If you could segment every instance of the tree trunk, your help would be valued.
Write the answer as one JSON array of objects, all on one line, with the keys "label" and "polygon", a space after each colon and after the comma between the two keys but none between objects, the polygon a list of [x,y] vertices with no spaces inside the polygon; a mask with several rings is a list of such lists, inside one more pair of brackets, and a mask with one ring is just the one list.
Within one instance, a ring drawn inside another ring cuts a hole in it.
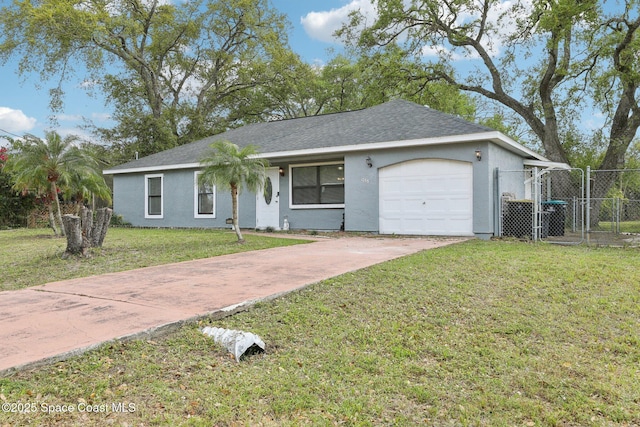
[{"label": "tree trunk", "polygon": [[232,206],[232,214],[234,229],[236,233],[238,239],[238,243],[244,243],[244,239],[240,230],[238,216],[238,188],[236,184],[231,184]]},{"label": "tree trunk", "polygon": [[56,205],[57,215],[58,220],[61,226],[61,236],[65,236],[65,229],[62,216],[61,209],[57,192],[57,187],[55,183],[56,182],[51,182],[51,188],[52,196]]},{"label": "tree trunk", "polygon": [[92,246],[95,247],[102,247],[103,242],[108,230],[109,224],[113,213],[112,209],[108,208],[102,208],[97,210],[96,217],[96,221],[92,228],[91,233],[92,234],[91,238]]},{"label": "tree trunk", "polygon": [[83,235],[81,224],[81,218],[77,216],[69,214],[67,214],[62,217],[63,226],[65,229],[67,240],[67,247],[63,257],[65,259],[72,255],[76,255],[80,254],[85,257],[87,256],[89,247],[88,241],[86,239]]},{"label": "tree trunk", "polygon": [[85,207],[86,206],[81,206],[80,210],[81,224],[83,236],[86,239],[90,246],[93,246],[93,242],[92,238],[93,234],[93,214],[92,210]]},{"label": "tree trunk", "polygon": [[[623,80],[625,87],[616,109],[611,125],[609,136],[609,143],[603,159],[596,172],[591,195],[593,199],[602,199],[606,197],[610,190],[618,180],[620,175],[617,171],[624,168],[626,154],[629,147],[634,140],[640,125],[640,109],[636,100],[635,93],[640,85],[637,81]],[[590,226],[594,228],[598,226],[602,201],[597,200],[592,204],[591,221]],[[615,63],[619,65],[619,56]],[[640,26],[640,20],[636,23]]]},{"label": "tree trunk", "polygon": [[72,255],[76,255],[80,254],[84,257],[89,257],[89,248],[94,247],[101,247],[105,238],[113,211],[108,208],[102,208],[97,211],[95,224],[93,221],[93,211],[85,207],[82,207],[81,216],[72,215],[68,214],[63,216],[63,225],[66,231],[67,241],[67,248],[62,258],[67,258]]},{"label": "tree trunk", "polygon": [[48,211],[49,221],[51,227],[53,231],[55,236],[58,237],[59,233],[55,220],[53,209],[53,207],[51,203],[49,203],[47,207],[48,207]]},{"label": "tree trunk", "polygon": [[621,174],[616,168],[612,170],[591,170],[591,195],[590,229],[597,228],[601,219],[607,221],[612,221],[614,218],[608,219],[605,217],[601,218],[601,213],[605,214],[607,213],[602,211],[603,203],[607,198],[607,196],[611,196],[609,192],[619,181]]}]

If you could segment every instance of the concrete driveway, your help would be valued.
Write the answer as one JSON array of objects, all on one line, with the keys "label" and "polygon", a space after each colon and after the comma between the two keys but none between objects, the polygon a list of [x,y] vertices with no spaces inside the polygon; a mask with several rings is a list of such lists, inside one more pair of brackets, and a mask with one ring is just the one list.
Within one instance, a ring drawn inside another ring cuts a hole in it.
[{"label": "concrete driveway", "polygon": [[23,369],[65,359],[96,347],[108,341],[148,336],[160,333],[205,316],[222,316],[265,299],[270,299],[334,276],[421,251],[455,243],[465,239],[421,238],[346,237],[319,239],[313,243],[255,251],[51,283],[16,291],[0,292],[0,375],[6,375],[16,369]]}]

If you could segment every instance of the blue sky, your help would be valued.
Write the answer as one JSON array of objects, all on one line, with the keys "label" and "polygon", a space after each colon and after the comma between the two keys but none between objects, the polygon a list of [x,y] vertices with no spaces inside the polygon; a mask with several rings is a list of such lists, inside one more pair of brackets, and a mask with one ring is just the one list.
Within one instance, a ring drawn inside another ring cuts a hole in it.
[{"label": "blue sky", "polygon": [[[291,48],[309,63],[325,62],[329,56],[326,50],[340,48],[331,35],[345,20],[350,10],[361,7],[371,9],[370,0],[271,0],[273,7],[287,15],[293,29],[289,39]],[[50,129],[50,117],[48,89],[55,83],[45,81],[42,86],[37,75],[20,78],[17,74],[17,62],[10,62],[0,68],[2,87],[0,98],[0,145],[2,145],[2,135],[21,136],[27,133],[40,137],[44,137],[44,131]],[[102,97],[92,97],[79,87],[80,81],[72,81],[65,84],[66,97],[64,113],[58,116],[58,126],[52,129],[63,135],[73,134],[86,136],[86,132],[78,128],[83,117],[100,126],[107,124],[110,111],[104,104]],[[2,6],[8,4],[9,0],[0,0]]]},{"label": "blue sky", "polygon": [[[376,14],[370,0],[269,0],[276,9],[287,15],[292,28],[289,38],[290,47],[309,63],[324,63],[333,55],[328,49],[340,51],[340,44],[331,36],[346,21],[351,10],[359,9],[370,17]],[[41,85],[37,76],[28,76],[22,79],[17,76],[17,62],[11,62],[0,68],[1,89],[0,94],[0,146],[3,145],[2,135],[19,136],[29,133],[39,137],[44,136],[44,132],[51,129],[48,89],[56,82],[45,82]],[[80,86],[81,80],[66,82],[64,88],[66,93],[64,113],[57,116],[58,124],[54,129],[63,136],[73,134],[90,138],[88,134],[78,126],[86,119],[101,127],[110,127],[113,123],[109,121],[110,107],[105,106],[102,97],[91,97]],[[461,55],[460,51],[452,57],[458,70],[474,76],[474,62],[480,62],[477,57]],[[582,127],[591,130],[599,127],[604,123],[598,112],[584,110]],[[443,46],[424,46],[423,51],[425,58],[433,57]],[[491,54],[500,55],[503,47],[500,40],[492,40]],[[500,7],[490,12],[490,20],[498,19]],[[513,23],[509,22],[500,22],[506,34]],[[513,6],[513,2],[506,0],[499,4],[506,8]],[[0,0],[0,6],[8,5],[11,0]],[[527,4],[531,0],[524,0],[523,4]]]}]

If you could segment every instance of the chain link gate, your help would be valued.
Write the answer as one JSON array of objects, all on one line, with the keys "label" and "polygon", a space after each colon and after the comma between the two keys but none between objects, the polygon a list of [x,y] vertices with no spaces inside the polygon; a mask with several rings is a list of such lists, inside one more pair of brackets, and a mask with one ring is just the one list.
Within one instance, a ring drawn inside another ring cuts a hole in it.
[{"label": "chain link gate", "polygon": [[592,170],[588,167],[587,174],[590,199],[588,221],[587,226],[589,242],[594,244],[611,245],[640,245],[640,169],[610,170]]},{"label": "chain link gate", "polygon": [[532,168],[518,171],[497,170],[498,227],[500,236],[522,238],[568,244],[578,244],[585,240],[585,223],[584,172],[580,169],[554,169]]}]

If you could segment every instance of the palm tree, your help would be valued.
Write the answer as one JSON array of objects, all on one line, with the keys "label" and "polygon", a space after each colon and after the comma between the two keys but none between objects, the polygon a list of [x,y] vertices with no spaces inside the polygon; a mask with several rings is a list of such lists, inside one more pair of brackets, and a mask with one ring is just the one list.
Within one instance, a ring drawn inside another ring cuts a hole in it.
[{"label": "palm tree", "polygon": [[[82,145],[79,150],[88,162],[83,169],[81,168],[70,175],[71,180],[64,192],[65,199],[74,199],[76,204],[76,215],[79,215],[83,206],[92,204],[98,198],[110,204],[112,200],[111,191],[106,182],[101,172],[99,157],[100,155],[94,150],[95,146],[87,145]],[[91,168],[96,170],[87,170],[87,166]],[[98,169],[93,167],[98,165]]]},{"label": "palm tree", "polygon": [[[72,194],[94,192],[104,197],[108,192],[108,188],[102,176],[98,160],[87,150],[81,149],[74,144],[78,138],[71,136],[63,138],[55,132],[46,132],[46,140],[28,136],[24,141],[14,144],[15,154],[9,157],[7,166],[14,182],[13,189],[25,192],[34,192],[38,195],[44,196],[49,212],[49,221],[55,235],[65,236],[59,200],[59,193]],[[57,220],[60,227],[59,232],[54,216],[53,205],[55,203]]]},{"label": "palm tree", "polygon": [[244,242],[238,223],[238,196],[242,189],[243,184],[251,191],[257,192],[264,183],[268,161],[256,157],[258,153],[257,148],[251,144],[240,149],[237,145],[227,141],[218,141],[210,145],[211,149],[201,161],[204,167],[203,171],[198,178],[201,184],[217,185],[224,188],[230,189],[232,198],[232,209],[233,225],[240,244]]}]

